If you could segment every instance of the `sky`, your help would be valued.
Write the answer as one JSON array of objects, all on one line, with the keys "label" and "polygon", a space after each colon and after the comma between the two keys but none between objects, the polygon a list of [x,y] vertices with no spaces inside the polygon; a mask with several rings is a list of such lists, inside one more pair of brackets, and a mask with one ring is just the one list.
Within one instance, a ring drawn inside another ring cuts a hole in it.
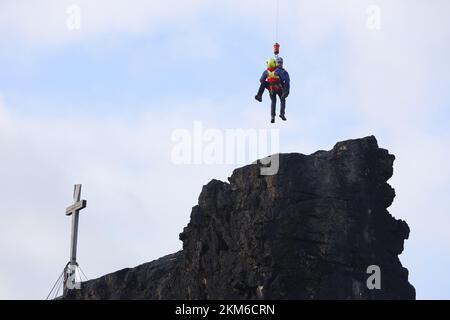
[{"label": "sky", "polygon": [[[226,180],[239,164],[177,164],[173,162],[174,132],[193,132],[196,124],[221,132],[228,129],[279,130],[279,151],[309,154],[317,150],[330,150],[337,141],[375,135],[380,146],[396,156],[393,177],[388,181],[396,189],[396,197],[389,211],[394,217],[407,221],[412,231],[400,259],[409,272],[409,281],[415,286],[418,299],[450,299],[449,169],[450,67],[450,3],[446,0],[314,0],[278,0],[278,26],[276,26],[277,0],[212,1],[36,0],[20,1],[0,0],[0,290],[0,299],[45,299],[69,257],[70,219],[64,215],[65,208],[72,203],[73,184],[83,183],[82,197],[88,200],[88,207],[80,213],[78,262],[90,279],[124,268],[135,266],[182,249],[178,235],[189,221],[190,211],[197,202],[202,186],[212,179]],[[269,101],[267,93],[262,104],[254,100],[260,76],[276,39],[281,45],[281,54],[291,78],[291,93],[287,100],[287,122],[270,124]]]}]

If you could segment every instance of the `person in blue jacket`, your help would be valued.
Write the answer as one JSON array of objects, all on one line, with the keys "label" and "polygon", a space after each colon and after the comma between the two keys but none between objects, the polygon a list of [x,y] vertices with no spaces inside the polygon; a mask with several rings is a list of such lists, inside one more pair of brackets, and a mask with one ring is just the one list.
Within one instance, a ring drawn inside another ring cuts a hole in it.
[{"label": "person in blue jacket", "polygon": [[[290,92],[290,80],[289,73],[284,69],[283,64],[283,59],[280,57],[276,57],[276,68],[274,71],[271,67],[264,71],[260,79],[260,86],[257,94],[255,97],[256,101],[262,102],[262,96],[265,89],[269,90],[271,102],[271,122],[274,123],[275,122],[276,108],[276,96],[278,95],[280,99],[281,104],[280,113],[280,118],[285,121],[287,120],[285,116],[286,100]],[[279,78],[279,87],[275,86],[275,90],[273,90],[274,86],[271,86],[269,81],[272,76]]]}]

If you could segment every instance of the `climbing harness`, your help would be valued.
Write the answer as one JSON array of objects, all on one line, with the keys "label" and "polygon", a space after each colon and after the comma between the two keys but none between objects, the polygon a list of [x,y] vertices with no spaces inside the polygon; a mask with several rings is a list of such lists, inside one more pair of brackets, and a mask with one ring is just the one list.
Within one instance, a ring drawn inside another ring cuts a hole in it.
[{"label": "climbing harness", "polygon": [[277,65],[276,59],[272,58],[270,58],[267,62],[267,76],[266,80],[268,84],[268,88],[271,94],[272,94],[280,90],[281,90],[281,80],[278,74],[276,73]]}]

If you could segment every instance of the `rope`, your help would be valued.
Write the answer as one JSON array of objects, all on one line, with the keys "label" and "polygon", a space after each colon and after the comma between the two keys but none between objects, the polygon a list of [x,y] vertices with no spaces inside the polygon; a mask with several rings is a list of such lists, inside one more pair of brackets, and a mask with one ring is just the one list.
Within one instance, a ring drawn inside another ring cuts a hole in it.
[{"label": "rope", "polygon": [[60,283],[57,287],[57,290],[53,298],[54,300],[57,296],[58,298],[59,291],[61,287],[64,287],[64,280],[65,279],[61,278]]},{"label": "rope", "polygon": [[[60,281],[64,275],[65,267],[62,273],[61,273],[51,290],[46,298],[47,301],[48,299],[57,286]],[[59,289],[58,290],[59,292]]]},{"label": "rope", "polygon": [[89,280],[87,276],[85,274],[81,268],[81,267],[78,266],[78,267],[80,270],[83,276],[85,277],[86,281],[88,281]]},{"label": "rope", "polygon": [[279,0],[276,0],[276,9],[275,26],[275,42],[278,42],[278,33],[279,17]]}]

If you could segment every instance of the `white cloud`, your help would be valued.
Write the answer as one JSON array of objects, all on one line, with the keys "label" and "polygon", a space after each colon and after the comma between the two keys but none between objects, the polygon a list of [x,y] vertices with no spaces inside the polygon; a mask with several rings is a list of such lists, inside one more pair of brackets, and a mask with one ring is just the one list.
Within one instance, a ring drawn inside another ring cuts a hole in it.
[{"label": "white cloud", "polygon": [[[17,35],[27,42],[34,45],[45,45],[63,43],[82,38],[95,38],[98,34],[132,33],[149,32],[154,31],[163,24],[166,26],[181,27],[198,12],[199,8],[205,4],[205,0],[174,1],[176,0],[156,1],[135,0],[131,2],[122,0],[99,0],[95,1],[83,0],[72,1],[68,0],[31,0],[26,2],[8,1],[1,1],[0,6],[0,30],[2,34],[13,36]],[[70,15],[66,9],[73,5],[78,6],[81,10],[81,27],[78,31],[70,30],[67,26],[67,22]]]},{"label": "white cloud", "polygon": [[[273,0],[249,0],[244,2],[237,0],[218,1],[196,0],[167,0],[161,1],[135,0],[131,1],[119,0],[98,0],[94,1],[86,0],[30,0],[25,2],[9,1],[1,1],[0,6],[0,33],[9,41],[21,40],[29,47],[52,48],[56,45],[62,45],[75,41],[92,39],[97,40],[103,36],[116,36],[124,34],[151,34],[159,31],[176,30],[182,35],[196,29],[207,34],[208,26],[203,25],[203,19],[218,17],[231,24],[242,23],[257,24],[265,33],[273,31],[272,23],[275,19],[274,6]],[[67,26],[67,21],[71,16],[66,10],[72,6],[77,6],[80,10],[81,26],[80,30],[70,30]],[[295,5],[295,1],[289,1],[280,5],[281,10],[289,12],[291,5]],[[101,44],[107,46],[107,40]],[[206,37],[206,42],[211,41]]]},{"label": "white cloud", "polygon": [[8,117],[6,113],[2,96],[0,94],[0,130],[5,129],[7,125],[8,121]]}]

